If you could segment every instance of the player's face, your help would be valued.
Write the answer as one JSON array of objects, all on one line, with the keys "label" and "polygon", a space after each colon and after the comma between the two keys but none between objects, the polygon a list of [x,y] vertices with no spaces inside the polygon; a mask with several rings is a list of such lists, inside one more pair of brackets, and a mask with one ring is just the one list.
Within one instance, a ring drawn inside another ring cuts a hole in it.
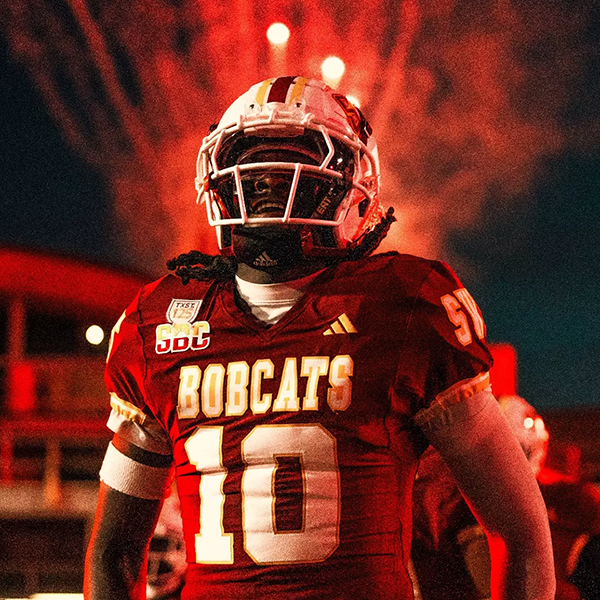
[{"label": "player's face", "polygon": [[[267,225],[255,224],[237,225],[233,231],[233,246],[235,254],[240,262],[260,271],[270,279],[285,276],[285,272],[303,262],[302,247],[300,234],[302,227],[297,225],[271,224]],[[294,175],[293,171],[274,168],[247,172],[241,177],[245,205],[248,216],[283,218],[289,199]],[[310,155],[292,147],[281,148],[265,144],[245,153],[239,160],[239,164],[256,163],[301,162],[310,164],[314,162]]]},{"label": "player's face", "polygon": [[[302,171],[299,176],[291,165],[309,165],[313,167],[321,164],[327,151],[320,137],[313,134],[284,138],[250,136],[237,138],[223,152],[225,166],[232,162],[249,168],[241,171],[240,177],[244,208],[250,218],[283,218],[287,210],[292,218],[313,218],[318,215],[330,218],[347,190],[315,172]],[[322,268],[320,260],[312,267],[312,262],[303,256],[302,235],[304,225],[276,223],[250,223],[233,228],[233,249],[238,261],[267,275],[267,280],[290,280],[299,268],[304,272]],[[231,215],[239,218],[240,200],[232,178],[220,184],[219,193]]]},{"label": "player's face", "polygon": [[[283,217],[287,206],[293,181],[293,172],[271,170],[241,177],[242,185],[247,212],[249,217]],[[247,227],[253,227],[249,223]]]}]

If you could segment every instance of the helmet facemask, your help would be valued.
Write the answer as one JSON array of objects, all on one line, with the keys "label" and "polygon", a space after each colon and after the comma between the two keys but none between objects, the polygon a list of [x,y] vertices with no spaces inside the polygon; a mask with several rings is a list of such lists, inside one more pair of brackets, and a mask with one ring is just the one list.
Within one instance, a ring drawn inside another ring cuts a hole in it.
[{"label": "helmet facemask", "polygon": [[340,174],[340,179],[325,175],[317,170],[330,154],[322,138],[317,132],[309,130],[296,137],[283,137],[248,135],[242,132],[232,137],[224,144],[218,157],[219,168],[228,173],[214,180],[214,196],[222,217],[237,220],[247,217],[247,225],[303,224],[313,220],[336,221],[336,213],[350,188],[354,166],[354,156],[338,142],[333,141],[334,153],[327,168]]}]

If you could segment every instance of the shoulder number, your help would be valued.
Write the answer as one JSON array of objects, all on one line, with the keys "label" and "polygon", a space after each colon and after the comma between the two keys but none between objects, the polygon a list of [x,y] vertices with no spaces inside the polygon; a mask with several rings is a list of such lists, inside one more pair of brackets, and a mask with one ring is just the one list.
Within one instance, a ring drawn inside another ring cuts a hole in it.
[{"label": "shoulder number", "polygon": [[474,338],[466,315],[467,313],[471,318],[475,335],[480,339],[484,339],[486,332],[485,324],[478,307],[475,301],[469,292],[464,288],[459,288],[451,294],[447,294],[441,297],[441,301],[451,322],[457,327],[455,333],[458,340],[463,346],[470,344]]}]

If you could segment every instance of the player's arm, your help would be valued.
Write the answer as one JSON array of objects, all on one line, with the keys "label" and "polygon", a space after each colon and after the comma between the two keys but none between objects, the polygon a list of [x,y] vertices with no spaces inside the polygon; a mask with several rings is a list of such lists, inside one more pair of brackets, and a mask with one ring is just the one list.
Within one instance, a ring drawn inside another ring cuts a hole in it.
[{"label": "player's arm", "polygon": [[88,600],[140,600],[145,598],[146,561],[148,545],[161,509],[163,497],[171,479],[171,457],[142,449],[116,434],[108,448],[100,474],[101,481],[95,521],[86,557],[84,583],[84,597]]},{"label": "player's arm", "polygon": [[488,389],[480,391],[459,402],[447,404],[442,411],[430,411],[431,419],[421,419],[421,428],[432,445],[439,451],[454,475],[464,496],[487,534],[492,560],[491,586],[493,600],[553,600],[555,591],[555,578],[551,540],[546,508],[531,468],[517,440],[508,425],[495,398]]}]

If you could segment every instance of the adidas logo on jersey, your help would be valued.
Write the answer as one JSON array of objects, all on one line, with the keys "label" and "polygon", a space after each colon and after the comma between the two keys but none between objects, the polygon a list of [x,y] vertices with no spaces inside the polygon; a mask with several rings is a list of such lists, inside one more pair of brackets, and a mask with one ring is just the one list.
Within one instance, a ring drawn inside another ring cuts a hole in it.
[{"label": "adidas logo on jersey", "polygon": [[265,251],[253,261],[253,265],[259,267],[272,267],[278,264],[276,260],[271,259],[267,253]]},{"label": "adidas logo on jersey", "polygon": [[357,333],[356,329],[346,314],[347,313],[342,313],[323,333],[323,335],[344,334]]}]

